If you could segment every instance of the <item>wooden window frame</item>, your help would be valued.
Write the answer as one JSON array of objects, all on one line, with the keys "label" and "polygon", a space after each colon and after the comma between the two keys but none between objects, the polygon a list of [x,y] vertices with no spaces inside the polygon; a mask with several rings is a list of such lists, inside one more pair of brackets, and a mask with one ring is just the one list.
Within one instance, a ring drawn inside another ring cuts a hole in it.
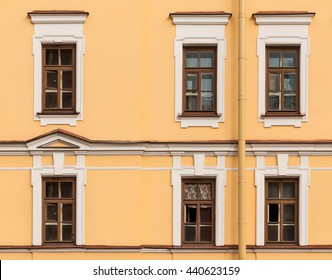
[{"label": "wooden window frame", "polygon": [[[215,207],[215,191],[216,193],[215,187],[216,181],[215,183],[215,178],[182,178],[182,196],[181,209],[182,207],[181,216],[182,216],[181,221],[181,235],[182,245],[215,245]],[[198,209],[200,209],[198,206],[201,204],[211,204],[212,206],[211,234],[211,242],[199,242],[200,235],[200,231],[199,229],[201,224],[200,219],[199,210],[196,215],[196,242],[189,241],[185,241],[185,224],[186,226],[185,217],[185,213],[184,209],[186,204],[196,204]],[[212,185],[212,199],[210,200],[199,199],[195,200],[185,200],[185,184],[189,183],[208,183]]]},{"label": "wooden window frame", "polygon": [[[182,97],[182,116],[193,117],[197,116],[201,117],[205,116],[209,117],[210,116],[219,116],[217,113],[217,46],[211,45],[207,46],[183,46],[183,77],[182,92],[183,90]],[[186,67],[186,51],[199,51],[197,52],[206,51],[213,51],[213,65],[211,68],[205,67]],[[202,105],[201,74],[204,73],[213,73],[212,90],[213,95],[212,99],[213,101],[212,107],[213,107],[211,111],[206,111],[202,110]],[[197,96],[198,102],[198,110],[187,110],[186,107],[187,80],[187,74],[191,73],[197,74],[197,90],[198,98]]]},{"label": "wooden window frame", "polygon": [[[266,178],[265,183],[265,227],[264,225],[265,231],[265,245],[299,245],[299,178]],[[286,204],[295,204],[295,220],[294,224],[295,228],[295,240],[291,241],[284,241],[283,238],[283,209],[282,205]],[[275,182],[279,183],[279,188],[281,188],[281,185],[286,182],[295,182],[295,198],[268,198],[268,182]],[[268,207],[269,203],[274,204],[279,204],[278,211],[279,220],[277,223],[279,226],[278,236],[280,236],[280,241],[268,241],[268,227],[269,223],[272,224],[269,220],[269,212]]]},{"label": "wooden window frame", "polygon": [[[76,186],[76,178],[72,177],[43,177],[42,182],[42,245],[71,245],[76,244]],[[61,222],[60,220],[61,214],[60,203],[72,203],[72,241],[63,241],[59,240],[60,239],[60,226]],[[57,236],[59,237],[57,241],[46,241],[46,224],[47,222],[46,217],[47,213],[47,209],[46,204],[49,203],[54,203],[58,204],[58,215],[57,220],[58,232]],[[58,189],[61,182],[73,182],[72,197],[70,198],[46,198],[46,182],[58,182]]]},{"label": "wooden window frame", "polygon": [[[300,85],[300,52],[301,50],[299,45],[289,46],[291,45],[266,45],[266,77],[265,90],[266,94],[265,101],[265,108],[266,113],[262,117],[290,117],[294,116],[296,117],[301,116],[300,111],[300,96],[301,92]],[[284,76],[283,74],[288,72],[296,72],[297,77],[296,86],[296,107],[295,111],[289,110],[282,109],[284,101]],[[296,51],[297,67],[269,67],[269,55],[270,51],[281,51],[282,53],[286,51]],[[270,73],[280,73],[281,78],[280,82],[281,86],[280,90],[281,94],[280,102],[281,104],[281,110],[269,110],[269,76]]]},{"label": "wooden window frame", "polygon": [[[44,115],[54,115],[52,114],[59,115],[78,114],[76,111],[76,44],[43,44],[42,47],[42,110],[41,114]],[[61,92],[61,82],[60,71],[72,71],[72,108],[61,108],[62,97]],[[60,57],[60,50],[65,49],[72,49],[72,65],[46,65],[46,49],[58,49],[58,57]],[[46,73],[50,70],[57,71],[57,108],[46,108],[46,97],[47,77]]]}]

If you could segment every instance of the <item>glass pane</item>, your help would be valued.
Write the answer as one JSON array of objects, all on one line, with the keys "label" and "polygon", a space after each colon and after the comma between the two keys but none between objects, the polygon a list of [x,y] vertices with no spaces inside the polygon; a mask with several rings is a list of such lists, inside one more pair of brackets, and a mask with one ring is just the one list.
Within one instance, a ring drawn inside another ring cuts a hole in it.
[{"label": "glass pane", "polygon": [[185,184],[185,199],[188,200],[197,199],[198,197],[197,189],[198,185],[196,184]]},{"label": "glass pane", "polygon": [[210,184],[199,184],[199,198],[202,199],[212,199],[212,185]]},{"label": "glass pane", "polygon": [[277,182],[268,182],[268,198],[279,198],[279,183]]},{"label": "glass pane", "polygon": [[47,78],[47,82],[46,87],[49,88],[57,88],[57,71],[48,71],[46,72]]},{"label": "glass pane", "polygon": [[187,90],[196,90],[197,88],[197,75],[195,74],[187,74]]},{"label": "glass pane", "polygon": [[198,110],[198,97],[197,93],[191,93],[193,92],[188,93],[187,91],[186,96],[186,110]]},{"label": "glass pane", "polygon": [[200,241],[203,242],[212,242],[212,227],[210,226],[201,226],[200,229]]},{"label": "glass pane", "polygon": [[72,221],[73,219],[73,213],[72,208],[73,208],[71,203],[65,203],[67,204],[62,204],[62,221]]},{"label": "glass pane", "polygon": [[202,74],[201,79],[201,90],[204,91],[212,91],[213,88],[212,83],[213,78],[213,74],[209,73],[204,73],[206,74]]},{"label": "glass pane", "polygon": [[280,74],[278,73],[269,73],[269,87],[270,91],[280,91]]},{"label": "glass pane", "polygon": [[269,110],[272,111],[277,111],[281,109],[280,104],[281,106],[280,101],[280,93],[281,92],[277,93],[270,92],[269,95]]},{"label": "glass pane", "polygon": [[45,237],[46,241],[57,241],[58,239],[57,225],[46,225]]},{"label": "glass pane", "polygon": [[283,63],[283,67],[296,67],[297,63],[297,52],[295,51],[286,51],[284,52]]},{"label": "glass pane", "polygon": [[73,75],[72,71],[63,71],[62,74],[62,88],[65,89],[72,89],[72,79]]},{"label": "glass pane", "polygon": [[201,51],[200,56],[200,67],[203,68],[209,68],[213,67],[213,52],[211,51]]},{"label": "glass pane", "polygon": [[296,93],[285,93],[284,96],[284,110],[292,111],[296,111]]},{"label": "glass pane", "polygon": [[283,227],[283,241],[295,241],[295,226],[293,225],[288,225]]},{"label": "glass pane", "polygon": [[284,204],[283,207],[283,223],[295,223],[295,205],[293,204]]},{"label": "glass pane", "polygon": [[284,90],[287,91],[296,91],[297,85],[297,74],[295,73],[284,73]]},{"label": "glass pane", "polygon": [[279,51],[270,51],[269,54],[269,67],[280,67],[281,65],[280,66],[281,56],[281,52]]},{"label": "glass pane", "polygon": [[72,225],[62,225],[62,241],[72,241]]},{"label": "glass pane", "polygon": [[208,223],[212,222],[212,205],[201,205],[200,208],[200,222],[205,223],[205,222]]},{"label": "glass pane", "polygon": [[72,65],[72,49],[62,49],[61,52],[61,65]]},{"label": "glass pane", "polygon": [[49,198],[57,198],[59,197],[58,188],[58,182],[46,182],[46,197]]},{"label": "glass pane", "polygon": [[46,220],[49,221],[57,221],[57,204],[55,203],[51,203],[53,204],[46,204],[46,211],[47,209]]},{"label": "glass pane", "polygon": [[46,108],[57,108],[57,92],[46,92]]},{"label": "glass pane", "polygon": [[58,62],[58,49],[46,49],[46,65],[56,65],[60,64]]},{"label": "glass pane", "polygon": [[205,111],[213,111],[213,96],[212,92],[202,92],[202,110]]},{"label": "glass pane", "polygon": [[283,185],[282,192],[282,198],[295,198],[295,182],[283,182],[282,187]]},{"label": "glass pane", "polygon": [[186,52],[186,67],[189,68],[197,68],[198,66],[198,51],[188,51],[190,52]]},{"label": "glass pane", "polygon": [[63,92],[62,95],[62,108],[71,108],[73,107],[72,96],[72,92]]},{"label": "glass pane", "polygon": [[268,222],[279,222],[279,204],[269,204],[268,207]]},{"label": "glass pane", "polygon": [[185,222],[188,223],[196,223],[196,219],[197,205],[185,205]]},{"label": "glass pane", "polygon": [[60,184],[61,190],[61,197],[64,198],[71,198],[73,196],[72,189],[72,182],[61,182]]},{"label": "glass pane", "polygon": [[185,241],[190,242],[195,242],[196,240],[196,225],[186,225],[185,228]]},{"label": "glass pane", "polygon": [[279,226],[277,225],[269,225],[268,228],[268,241],[279,241]]}]

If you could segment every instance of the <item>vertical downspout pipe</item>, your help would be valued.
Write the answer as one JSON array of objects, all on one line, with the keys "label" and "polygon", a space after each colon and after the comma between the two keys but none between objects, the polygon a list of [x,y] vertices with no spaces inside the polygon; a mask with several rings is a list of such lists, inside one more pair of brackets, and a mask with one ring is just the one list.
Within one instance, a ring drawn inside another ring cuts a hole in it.
[{"label": "vertical downspout pipe", "polygon": [[245,104],[246,100],[245,89],[246,44],[246,32],[245,28],[246,23],[245,0],[238,0],[239,27],[238,48],[238,245],[239,259],[242,260],[246,259],[246,183],[245,164],[246,150],[245,127]]}]

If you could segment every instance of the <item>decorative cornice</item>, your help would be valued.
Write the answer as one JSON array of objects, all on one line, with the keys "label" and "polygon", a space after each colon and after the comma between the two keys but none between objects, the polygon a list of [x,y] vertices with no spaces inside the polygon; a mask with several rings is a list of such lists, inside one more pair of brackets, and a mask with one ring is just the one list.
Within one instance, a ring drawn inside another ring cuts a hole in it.
[{"label": "decorative cornice", "polygon": [[254,13],[252,16],[256,19],[256,23],[259,25],[308,25],[310,24],[315,13],[307,12],[301,12],[291,11],[293,12],[285,11],[276,12],[274,11],[268,12],[264,12],[260,11],[262,12]]}]

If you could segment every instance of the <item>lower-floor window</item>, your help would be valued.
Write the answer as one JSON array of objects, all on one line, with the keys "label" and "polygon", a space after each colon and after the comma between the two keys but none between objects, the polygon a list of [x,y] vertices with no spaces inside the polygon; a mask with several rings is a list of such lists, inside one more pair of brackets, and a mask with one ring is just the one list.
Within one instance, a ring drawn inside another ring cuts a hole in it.
[{"label": "lower-floor window", "polygon": [[215,212],[215,180],[210,178],[199,179],[185,178],[182,181],[182,207],[183,211],[182,216],[182,244],[214,244]]},{"label": "lower-floor window", "polygon": [[75,243],[75,212],[76,207],[75,204],[76,182],[75,178],[44,177],[43,180],[43,221],[42,225],[43,239],[43,244],[64,243]]},{"label": "lower-floor window", "polygon": [[271,178],[266,180],[266,213],[265,236],[266,244],[298,244],[298,179],[294,178]]}]

